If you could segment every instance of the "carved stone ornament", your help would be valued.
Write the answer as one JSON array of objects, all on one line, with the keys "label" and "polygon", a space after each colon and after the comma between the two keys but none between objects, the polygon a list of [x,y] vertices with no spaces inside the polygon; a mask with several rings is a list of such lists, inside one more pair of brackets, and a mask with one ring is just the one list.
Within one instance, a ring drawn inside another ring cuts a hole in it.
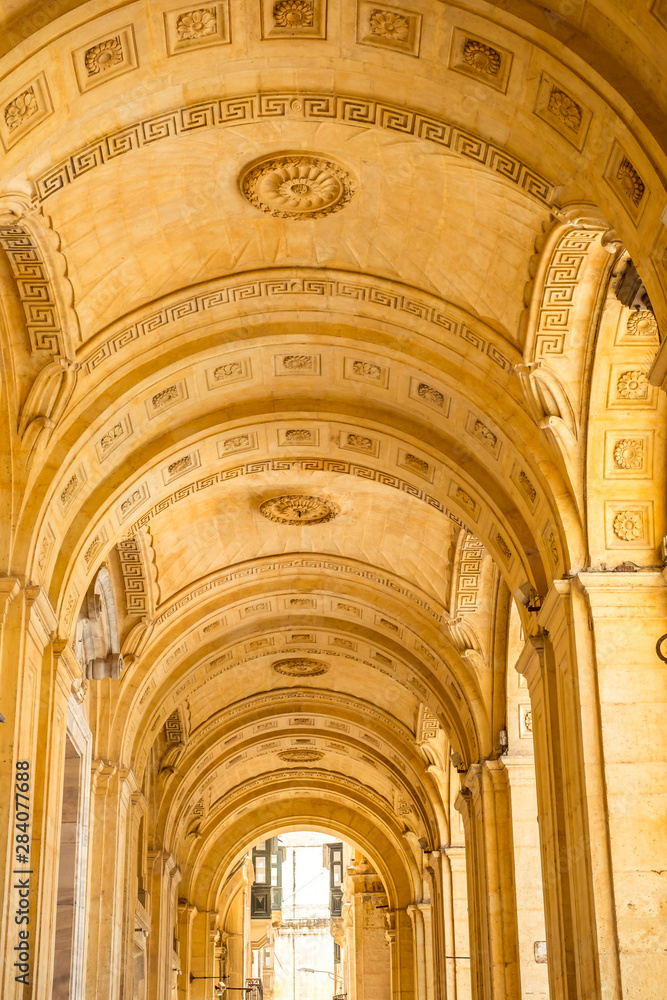
[{"label": "carved stone ornament", "polygon": [[548,103],[548,111],[553,115],[564,125],[575,133],[579,131],[582,123],[582,109],[575,101],[562,91],[554,87],[551,91]]},{"label": "carved stone ornament", "polygon": [[260,507],[260,513],[268,519],[281,524],[299,524],[308,525],[325,523],[336,517],[340,511],[336,504],[324,498],[307,495],[287,495],[269,499],[263,502]]},{"label": "carved stone ornament", "polygon": [[274,4],[273,11],[273,17],[276,25],[282,27],[312,27],[314,18],[314,3],[310,0],[279,0]]},{"label": "carved stone ornament", "polygon": [[644,195],[645,189],[645,185],[637,170],[625,156],[621,161],[617,171],[616,178],[620,186],[626,195],[633,204],[638,207]]},{"label": "carved stone ornament", "polygon": [[481,73],[493,76],[497,76],[499,72],[501,64],[501,56],[498,51],[476,39],[468,39],[465,44],[463,52],[465,61],[469,65],[475,70]]},{"label": "carved stone ornament", "polygon": [[648,310],[635,310],[628,316],[626,331],[628,336],[654,339],[658,337],[658,329],[656,320],[652,311]]},{"label": "carved stone ornament", "polygon": [[351,200],[355,192],[355,186],[351,176],[343,167],[331,160],[324,159],[317,156],[294,152],[264,159],[249,166],[240,177],[240,184],[243,195],[254,207],[275,217],[296,220],[321,218],[344,208]]},{"label": "carved stone ornament", "polygon": [[120,37],[115,36],[97,44],[88,49],[85,54],[85,65],[89,75],[94,75],[107,70],[117,65],[123,61],[123,49]]},{"label": "carved stone ornament", "polygon": [[300,657],[298,658],[289,658],[276,661],[272,664],[273,669],[277,672],[284,675],[294,677],[301,677],[318,676],[326,673],[329,669],[328,664],[318,660]]},{"label": "carved stone ornament", "polygon": [[176,23],[176,29],[179,40],[195,40],[217,32],[217,13],[215,7],[208,7],[193,10],[180,15]]},{"label": "carved stone ornament", "polygon": [[378,9],[371,14],[370,21],[370,29],[372,33],[380,36],[403,41],[408,38],[409,30],[409,20],[404,16],[394,12]]},{"label": "carved stone ornament", "polygon": [[348,446],[358,448],[363,450],[372,451],[373,447],[373,443],[371,438],[361,435],[352,433],[348,433],[347,438],[347,442]]},{"label": "carved stone ornament", "polygon": [[4,116],[6,124],[10,132],[14,129],[20,126],[39,110],[37,99],[33,88],[29,87],[18,95],[8,104],[4,110]]},{"label": "carved stone ornament", "polygon": [[613,529],[616,536],[623,541],[634,541],[643,537],[643,524],[641,514],[637,512],[625,510],[617,513],[613,522]]},{"label": "carved stone ornament", "polygon": [[640,370],[631,370],[622,373],[619,377],[617,383],[617,390],[620,397],[628,399],[646,399],[648,395],[649,385],[646,374]]},{"label": "carved stone ornament", "polygon": [[279,758],[286,762],[300,763],[307,762],[313,762],[321,760],[324,755],[324,752],[314,749],[296,748],[277,752]]},{"label": "carved stone ornament", "polygon": [[626,469],[640,469],[643,465],[643,439],[620,439],[615,443],[613,453],[614,463],[617,468]]}]

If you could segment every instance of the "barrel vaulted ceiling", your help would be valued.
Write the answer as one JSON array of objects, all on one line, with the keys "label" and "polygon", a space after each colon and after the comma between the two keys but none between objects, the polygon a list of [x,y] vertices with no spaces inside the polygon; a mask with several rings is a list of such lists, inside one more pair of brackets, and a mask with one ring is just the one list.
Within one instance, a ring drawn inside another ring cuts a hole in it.
[{"label": "barrel vaulted ceiling", "polygon": [[[655,386],[664,378],[655,320],[635,321],[607,290],[630,255],[640,267],[659,325],[667,321],[664,159],[666,5],[661,3],[494,4],[412,0],[404,6],[317,0],[226,0],[189,6],[163,2],[30,4],[0,4],[2,185],[0,203],[5,469],[2,563],[48,592],[63,640],[73,640],[82,603],[101,565],[108,567],[118,598],[119,641],[125,664],[120,679],[92,689],[99,757],[123,761],[140,779],[169,719],[178,730],[175,759],[163,755],[154,829],[187,855],[191,885],[231,864],[253,829],[305,822],[336,830],[376,855],[396,850],[407,881],[414,876],[409,844],[446,842],[449,742],[467,763],[496,752],[503,716],[504,624],[512,595],[526,608],[543,598],[551,582],[598,560],[651,563],[664,528],[662,459],[638,503],[632,461],[622,465],[614,504],[587,482],[587,418],[594,407],[607,432],[664,409]],[[375,835],[358,817],[376,815]]]}]

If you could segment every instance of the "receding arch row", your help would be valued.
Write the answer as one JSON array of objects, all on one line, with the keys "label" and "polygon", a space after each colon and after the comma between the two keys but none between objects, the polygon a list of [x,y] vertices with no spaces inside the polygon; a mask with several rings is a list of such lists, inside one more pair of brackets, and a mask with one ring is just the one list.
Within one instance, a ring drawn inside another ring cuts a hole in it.
[{"label": "receding arch row", "polygon": [[[392,666],[349,655],[341,660],[339,650],[320,650],[316,646],[296,646],[255,655],[250,676],[256,679],[261,693],[249,699],[244,688],[249,674],[231,658],[224,667],[210,667],[217,657],[204,656],[198,651],[174,666],[173,671],[160,687],[146,687],[150,700],[135,695],[135,712],[144,716],[123,727],[124,701],[131,702],[134,688],[126,685],[126,693],[113,708],[117,728],[111,752],[115,750],[122,734],[121,754],[141,775],[150,747],[168,718],[188,699],[194,704],[197,716],[189,742],[204,757],[210,744],[218,741],[222,726],[226,739],[234,741],[238,730],[256,725],[252,713],[259,713],[268,720],[280,705],[286,712],[293,701],[311,699],[320,712],[330,699],[329,682],[335,678],[337,695],[348,712],[352,712],[360,681],[365,676],[372,691],[374,675],[382,674],[382,695],[375,704],[364,703],[363,713],[371,727],[386,728],[391,739],[407,738],[402,717],[405,713],[414,717],[420,705],[427,705],[468,760],[475,759],[481,748],[490,747],[490,721],[486,718],[477,679],[470,673],[460,692],[449,675],[435,676],[427,662],[406,670],[394,649],[392,658],[382,655]],[[297,657],[327,662],[332,673],[313,685],[313,695],[304,694],[297,677],[293,686],[287,686],[271,673],[272,661]],[[223,690],[224,695],[217,711],[210,706],[210,699],[219,697]],[[461,661],[459,671],[468,665]]]},{"label": "receding arch row", "polygon": [[[95,568],[85,557],[98,536],[94,549],[106,548],[128,532],[123,517],[127,507],[138,506],[138,520],[130,523],[135,529],[159,516],[168,507],[202,495],[207,488],[234,490],[240,477],[248,477],[250,491],[256,492],[253,476],[261,486],[274,474],[277,488],[289,469],[296,474],[307,468],[326,477],[350,474],[405,492],[439,510],[457,524],[466,525],[487,541],[506,571],[514,564],[516,573],[524,557],[536,582],[552,572],[553,563],[564,560],[557,550],[562,537],[556,517],[534,503],[539,524],[529,527],[534,512],[520,485],[525,481],[537,501],[537,493],[527,475],[519,476],[524,467],[524,457],[508,450],[498,466],[490,453],[486,467],[475,461],[457,439],[455,426],[428,432],[426,457],[411,459],[413,467],[397,470],[354,449],[340,449],[331,442],[322,441],[318,453],[302,446],[287,453],[299,458],[269,457],[253,461],[233,461],[233,456],[221,459],[214,436],[225,435],[215,412],[205,419],[215,430],[186,438],[176,450],[170,438],[156,438],[156,443],[166,444],[177,469],[185,463],[203,474],[172,483],[160,481],[159,465],[169,466],[169,457],[153,458],[155,501],[145,515],[149,489],[142,484],[149,469],[142,469],[139,456],[129,456],[119,472],[112,471],[87,497],[85,482],[80,483],[81,496],[73,501],[68,537],[59,554],[59,568],[50,586],[62,585],[63,575],[74,572],[82,584]],[[439,498],[427,481],[439,472],[436,457],[444,462],[443,475],[457,477],[443,481]],[[340,412],[332,415],[334,422],[354,432],[361,422],[352,420],[350,410],[341,417]],[[406,447],[411,455],[420,427],[415,424],[412,439],[395,438],[397,447]],[[238,421],[226,432],[234,438],[252,429]],[[320,424],[321,417],[302,415],[296,423]],[[47,527],[34,542],[42,558]],[[475,474],[480,478],[482,491],[475,496]],[[209,451],[201,459],[199,452],[203,443]],[[283,418],[284,427],[298,418]],[[79,483],[76,472],[64,483],[75,481]],[[448,482],[457,482],[450,495]],[[200,446],[194,460],[190,452]],[[119,480],[120,473],[133,478]],[[463,477],[456,469],[465,466]],[[328,449],[332,459],[322,457]],[[485,519],[479,516],[490,507]],[[72,564],[78,555],[78,567]]]},{"label": "receding arch row", "polygon": [[[396,676],[396,664],[401,664],[402,680],[418,699],[428,701],[430,679],[447,692],[446,702],[452,706],[470,703],[483,744],[489,737],[489,721],[482,706],[481,681],[472,667],[484,662],[463,657],[442,619],[432,620],[433,599],[399,578],[367,566],[325,556],[309,555],[279,560],[267,559],[240,568],[232,577],[230,589],[219,590],[213,577],[197,603],[184,602],[179,613],[168,619],[168,628],[150,634],[137,659],[126,668],[115,710],[124,727],[115,731],[113,752],[125,759],[137,756],[139,733],[145,741],[196,684],[196,672],[200,671],[202,683],[214,671],[222,674],[235,665],[234,649],[291,629],[301,632],[320,629],[347,642],[353,637],[368,652],[368,667],[390,678]],[[242,650],[241,658],[288,655],[288,649],[318,649],[312,644],[300,642]],[[285,594],[307,595],[317,606],[307,614],[282,607]],[[404,638],[389,630],[397,622],[417,637],[408,649]],[[355,660],[361,653],[331,647],[328,654]],[[223,616],[228,623],[210,633],[203,632],[206,624]],[[250,617],[228,614],[250,605],[254,611]],[[260,598],[264,606],[255,610],[255,602]]]},{"label": "receding arch row", "polygon": [[216,816],[193,845],[184,867],[180,891],[200,909],[214,909],[218,891],[226,874],[252,839],[259,840],[287,822],[295,829],[312,827],[314,823],[337,832],[359,845],[376,866],[384,884],[392,907],[401,908],[421,897],[421,878],[413,853],[399,823],[387,812],[382,811],[382,802],[372,789],[353,780],[320,772],[305,771],[294,768],[276,776],[267,790],[265,776],[257,780],[265,789],[258,794],[253,782],[238,790],[233,810],[224,817]]},{"label": "receding arch row", "polygon": [[[428,769],[429,763],[419,755],[415,736],[397,735],[387,720],[369,719],[366,705],[351,709],[349,697],[344,699],[342,712],[337,711],[337,691],[326,691],[327,698],[310,698],[301,690],[290,704],[280,703],[272,718],[261,703],[255,708],[254,721],[242,720],[231,738],[225,734],[230,730],[220,723],[218,736],[207,741],[201,761],[187,742],[164,776],[164,793],[155,822],[158,833],[165,843],[177,844],[193,835],[192,814],[197,801],[207,798],[207,812],[228,811],[230,798],[261,772],[283,768],[290,757],[292,766],[305,766],[298,758],[312,759],[312,768],[344,774],[353,768],[356,777],[384,798],[386,808],[397,813],[397,799],[402,800],[405,827],[412,830],[417,837],[426,836],[430,840],[444,837],[447,825],[437,785]],[[369,721],[377,727],[369,734]]]}]

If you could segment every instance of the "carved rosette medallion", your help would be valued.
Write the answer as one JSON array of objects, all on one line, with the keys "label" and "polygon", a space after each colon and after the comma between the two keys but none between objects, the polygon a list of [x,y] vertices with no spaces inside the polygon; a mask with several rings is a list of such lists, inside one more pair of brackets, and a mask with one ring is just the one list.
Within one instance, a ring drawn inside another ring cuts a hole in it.
[{"label": "carved rosette medallion", "polygon": [[613,525],[613,529],[616,536],[623,541],[634,541],[643,538],[643,524],[641,514],[631,510],[618,511],[614,518]]},{"label": "carved rosette medallion", "polygon": [[315,749],[299,748],[278,751],[278,756],[282,761],[293,763],[313,762],[321,760],[324,755],[323,752]]},{"label": "carved rosette medallion", "polygon": [[297,525],[309,525],[325,523],[336,517],[340,511],[336,504],[324,498],[307,495],[288,495],[268,499],[260,505],[260,513],[268,519],[280,524]]},{"label": "carved rosette medallion", "polygon": [[613,453],[614,463],[617,468],[626,469],[641,469],[643,465],[643,439],[620,439],[615,443]]},{"label": "carved rosette medallion", "polygon": [[277,672],[284,675],[294,677],[303,677],[318,676],[325,673],[329,670],[329,666],[325,662],[315,659],[300,657],[294,657],[275,661],[272,665],[273,669]]},{"label": "carved rosette medallion", "polygon": [[340,210],[350,202],[355,192],[354,182],[350,174],[336,162],[309,154],[293,153],[284,153],[251,164],[240,177],[241,190],[245,198],[258,209],[279,218],[298,220],[321,218]]}]

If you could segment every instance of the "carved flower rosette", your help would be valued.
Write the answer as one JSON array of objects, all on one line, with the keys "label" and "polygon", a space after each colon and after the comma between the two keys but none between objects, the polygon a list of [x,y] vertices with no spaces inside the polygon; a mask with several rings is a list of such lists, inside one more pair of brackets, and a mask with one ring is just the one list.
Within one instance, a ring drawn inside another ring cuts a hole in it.
[{"label": "carved flower rosette", "polygon": [[245,198],[256,208],[275,217],[294,220],[317,219],[341,210],[349,203],[355,192],[354,182],[350,174],[341,166],[333,161],[308,154],[286,153],[264,159],[248,167],[240,179],[241,190]]},{"label": "carved flower rosette", "polygon": [[325,498],[307,495],[296,494],[277,497],[267,500],[260,505],[260,513],[269,520],[282,524],[295,525],[306,525],[321,524],[329,521],[336,517],[340,509],[332,502]]},{"label": "carved flower rosette", "polygon": [[272,665],[275,671],[286,676],[297,677],[309,677],[322,675],[328,671],[329,666],[322,661],[303,657],[293,657],[276,661]]}]

